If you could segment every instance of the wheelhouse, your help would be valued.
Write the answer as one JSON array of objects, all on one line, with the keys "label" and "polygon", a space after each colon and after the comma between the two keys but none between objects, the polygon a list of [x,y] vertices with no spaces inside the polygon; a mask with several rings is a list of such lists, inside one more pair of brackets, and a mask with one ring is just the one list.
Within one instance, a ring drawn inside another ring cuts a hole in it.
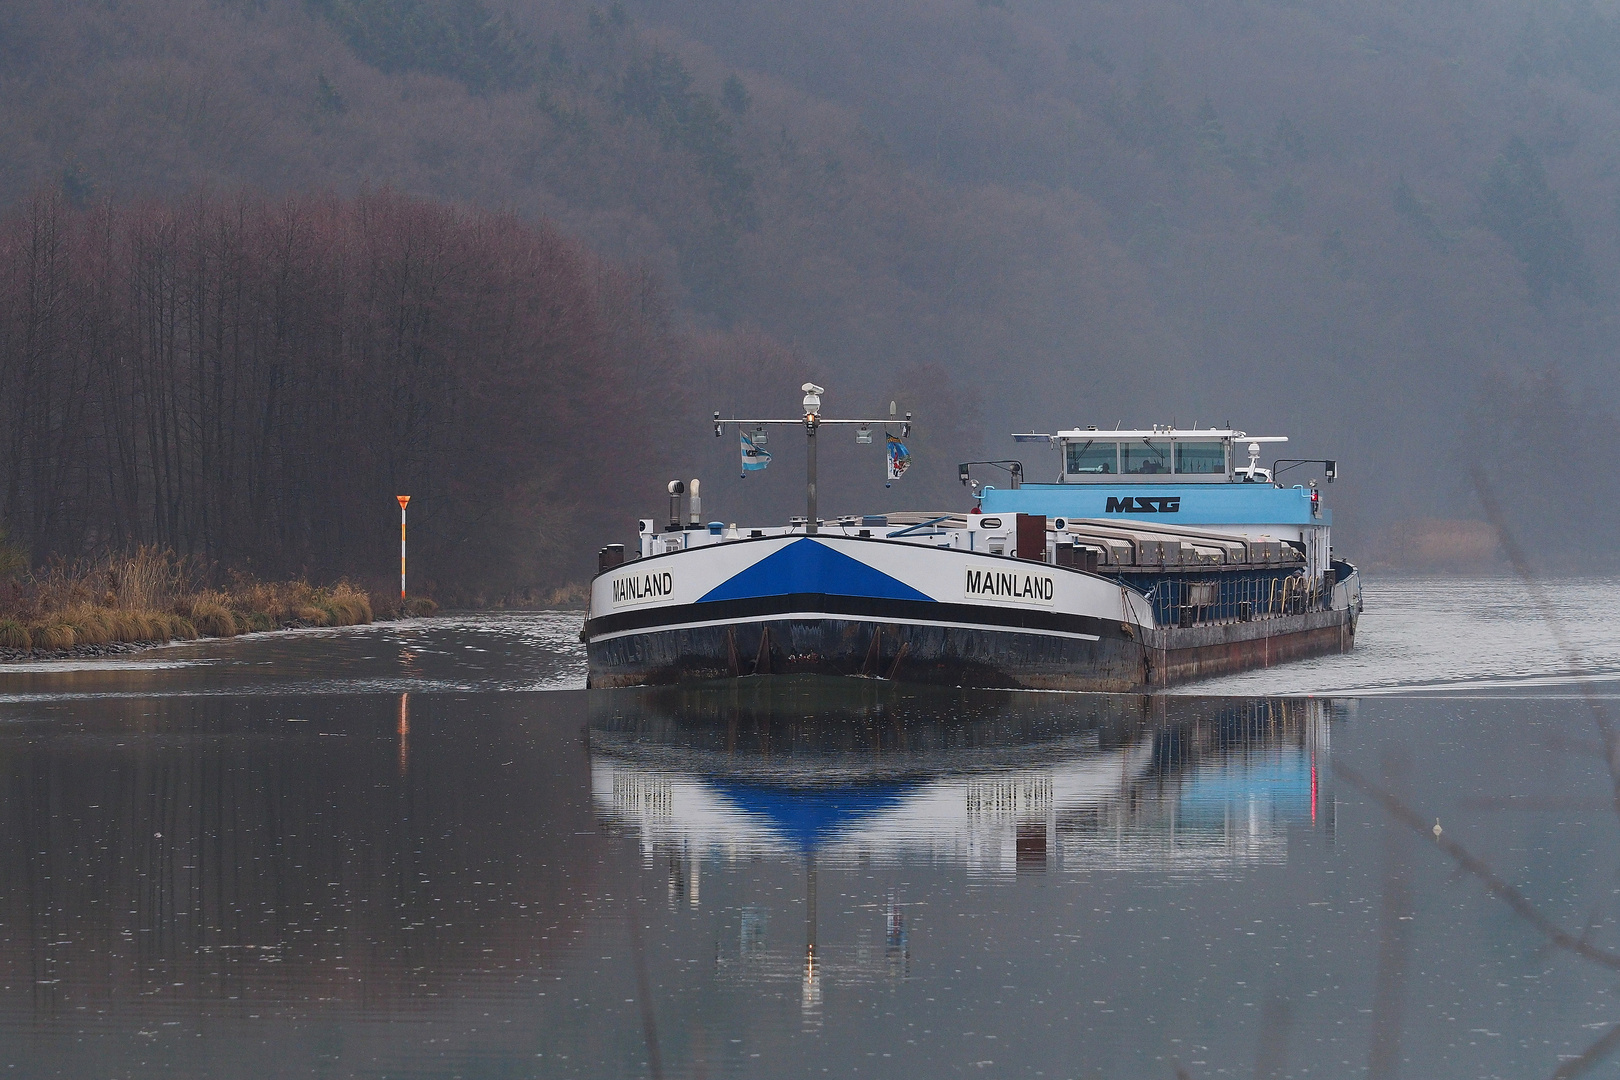
[{"label": "wheelhouse", "polygon": [[1062,471],[1056,482],[1066,484],[1116,484],[1122,482],[1221,483],[1253,482],[1258,448],[1248,444],[1286,442],[1286,437],[1250,436],[1234,429],[1199,429],[1179,430],[1169,426],[1142,430],[1102,430],[1092,429],[1061,431],[1055,434],[1025,434],[1014,436],[1019,442],[1046,442],[1061,451]]}]

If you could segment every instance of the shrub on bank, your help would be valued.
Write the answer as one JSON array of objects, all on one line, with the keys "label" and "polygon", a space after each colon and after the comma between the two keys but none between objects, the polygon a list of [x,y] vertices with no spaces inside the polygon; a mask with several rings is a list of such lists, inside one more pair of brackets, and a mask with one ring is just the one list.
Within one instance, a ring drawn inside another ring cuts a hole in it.
[{"label": "shrub on bank", "polygon": [[387,620],[430,616],[437,612],[439,606],[434,600],[424,597],[412,597],[402,600],[391,591],[375,595],[364,593],[371,603],[374,619]]},{"label": "shrub on bank", "polygon": [[29,629],[33,647],[37,650],[54,651],[72,649],[77,643],[74,631],[70,627],[58,623],[46,625],[37,625]]},{"label": "shrub on bank", "polygon": [[193,600],[190,606],[189,617],[200,634],[204,636],[226,638],[235,636],[238,631],[234,615],[224,604],[212,594],[206,594]]},{"label": "shrub on bank", "polygon": [[356,589],[345,582],[341,582],[328,593],[326,606],[332,617],[332,625],[354,625],[370,623],[373,619],[369,596],[361,590]]}]

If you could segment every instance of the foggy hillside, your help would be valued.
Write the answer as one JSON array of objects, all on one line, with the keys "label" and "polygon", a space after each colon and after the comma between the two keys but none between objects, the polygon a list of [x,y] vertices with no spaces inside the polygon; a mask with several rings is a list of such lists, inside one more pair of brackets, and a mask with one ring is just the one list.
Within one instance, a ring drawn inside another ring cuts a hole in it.
[{"label": "foggy hillside", "polygon": [[[13,205],[44,184],[79,204],[247,185],[275,192],[391,186],[410,195],[546,218],[605,258],[654,272],[692,349],[679,382],[694,434],[673,453],[634,454],[640,513],[655,513],[664,469],[734,478],[734,451],[701,425],[708,408],[793,410],[803,378],[822,381],[835,414],[885,407],[892,397],[919,414],[917,475],[891,493],[853,446],[832,458],[851,472],[822,499],[829,512],[957,498],[955,460],[1014,453],[1005,432],[1075,424],[1223,423],[1293,437],[1292,454],[1339,457],[1345,478],[1332,492],[1348,551],[1400,519],[1478,514],[1465,468],[1477,461],[1520,522],[1542,522],[1549,508],[1611,504],[1617,482],[1603,469],[1620,237],[1620,20],[1584,4],[1059,4],[1010,0],[811,5],[695,0],[604,5],[483,0],[58,0],[0,10],[1,200]],[[799,496],[787,453],[776,470],[746,483],[764,508],[785,513]],[[1583,546],[1601,515],[1593,510],[1564,527],[1552,546]],[[1019,447],[1036,479],[1056,468],[1052,455]],[[737,508],[733,479],[711,488]]]}]

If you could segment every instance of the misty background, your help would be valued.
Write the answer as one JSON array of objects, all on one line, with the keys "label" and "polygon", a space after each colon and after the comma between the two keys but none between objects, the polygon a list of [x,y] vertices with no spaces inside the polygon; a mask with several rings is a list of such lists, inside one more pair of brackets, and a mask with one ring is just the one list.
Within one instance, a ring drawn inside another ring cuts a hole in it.
[{"label": "misty background", "polygon": [[[573,300],[597,313],[575,349],[549,352],[542,318],[532,347],[502,338],[496,376],[466,343],[436,352],[437,378],[466,388],[449,458],[363,408],[371,379],[339,378],[319,414],[373,442],[376,486],[413,484],[424,572],[465,593],[491,596],[584,578],[600,543],[631,540],[634,517],[663,515],[666,479],[703,477],[706,516],[747,523],[802,512],[802,436],[778,433],[772,469],[739,481],[734,436],[714,440],[709,413],[795,416],[803,380],[823,384],[828,416],[916,413],[913,474],[884,489],[881,447],[823,443],[822,513],[967,506],[957,461],[1022,456],[1033,480],[1056,474],[1056,454],[1010,441],[1011,430],[1228,423],[1256,434],[1288,434],[1288,456],[1338,458],[1343,479],[1328,491],[1343,556],[1391,565],[1490,555],[1464,523],[1482,515],[1468,470],[1477,464],[1510,521],[1549,569],[1611,559],[1620,487],[1610,466],[1620,245],[1620,15],[1588,2],[1079,2],[972,0],[762,5],[723,0],[639,0],[608,4],[487,0],[38,0],[0,7],[0,197],[11,282],[0,301],[0,375],[39,371],[40,279],[20,253],[38,250],[42,207],[85,237],[98,221],[184,215],[200,198],[273,216],[289,199],[326,197],[362,236],[365,199],[405,199],[402,222],[449,216],[476,232],[530,230],[567,255]],[[161,540],[231,560],[323,573],[388,574],[395,491],[349,484],[342,541],[323,542],[318,508],[280,547],[248,539],[253,507],[223,501],[211,524],[171,535],[157,510],[37,527],[62,481],[30,476],[72,418],[19,414],[15,399],[0,408],[9,454],[0,523],[38,559],[111,542]],[[326,439],[327,463],[278,480],[305,507],[357,452],[355,439]],[[484,293],[464,256],[443,318],[433,328],[478,327]],[[71,482],[85,508],[100,505],[99,443],[84,443]],[[125,470],[131,500],[149,502],[156,459]],[[477,433],[499,428],[499,453],[478,454]],[[461,480],[457,498],[436,498],[434,477]],[[566,409],[543,390],[566,373]],[[546,438],[510,438],[529,415]],[[545,307],[545,286],[512,302]]]}]

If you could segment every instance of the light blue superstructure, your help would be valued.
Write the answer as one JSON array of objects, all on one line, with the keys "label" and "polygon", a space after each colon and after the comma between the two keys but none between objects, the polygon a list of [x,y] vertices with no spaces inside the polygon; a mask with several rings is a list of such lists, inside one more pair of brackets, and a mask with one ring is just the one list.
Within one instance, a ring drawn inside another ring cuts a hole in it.
[{"label": "light blue superstructure", "polygon": [[[992,518],[1020,514],[1046,518],[1060,530],[1081,523],[1094,530],[1114,523],[1123,528],[1240,537],[1250,541],[1283,542],[1304,554],[1306,574],[1314,580],[1331,566],[1331,516],[1315,483],[1282,485],[1276,475],[1309,461],[1283,458],[1263,467],[1260,456],[1267,446],[1288,442],[1284,436],[1253,436],[1233,428],[1180,429],[1160,426],[1136,430],[1071,429],[1049,434],[1014,434],[1016,442],[1042,445],[1059,453],[1059,473],[1054,483],[1023,483],[1023,463],[1014,461],[968,463],[959,467],[963,483],[973,483],[979,512]],[[1014,477],[1012,487],[981,486],[972,480],[968,470],[973,464],[1000,467]],[[1319,461],[1330,484],[1337,475],[1336,462]]]},{"label": "light blue superstructure", "polygon": [[[1317,505],[1313,514],[1312,490],[1303,486],[1280,488],[1268,483],[1187,484],[1155,483],[1081,484],[1026,484],[1017,489],[982,488],[981,508],[985,514],[1021,513],[1081,519],[1105,519],[1120,518],[1165,525],[1331,525],[1331,511]],[[1175,500],[1176,510],[1169,512],[1135,509],[1145,504],[1161,508],[1166,498]]]}]

